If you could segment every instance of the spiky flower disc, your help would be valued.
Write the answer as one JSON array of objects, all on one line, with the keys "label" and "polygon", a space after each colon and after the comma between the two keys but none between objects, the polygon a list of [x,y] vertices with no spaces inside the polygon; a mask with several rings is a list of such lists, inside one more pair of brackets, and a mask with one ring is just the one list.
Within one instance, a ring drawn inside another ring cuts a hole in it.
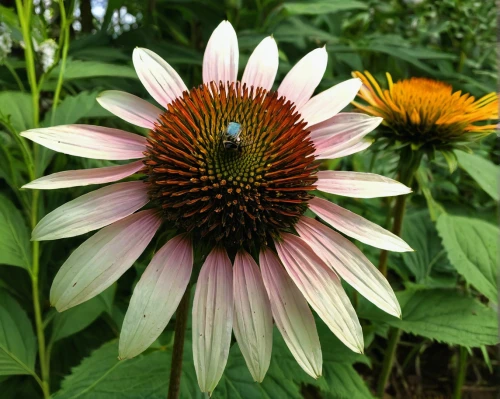
[{"label": "spiky flower disc", "polygon": [[[147,180],[150,185],[149,195],[162,208],[164,216],[182,231],[190,232],[212,244],[220,243],[227,247],[250,247],[267,244],[270,237],[278,237],[281,231],[293,226],[305,210],[307,200],[312,197],[307,192],[315,189],[315,178],[314,148],[304,122],[291,102],[273,92],[232,84],[225,88],[222,82],[218,90],[213,81],[210,86],[204,85],[193,89],[171,103],[150,134],[145,163],[148,167]],[[224,148],[225,130],[230,122],[236,122],[242,125],[241,142],[238,148]]]}]

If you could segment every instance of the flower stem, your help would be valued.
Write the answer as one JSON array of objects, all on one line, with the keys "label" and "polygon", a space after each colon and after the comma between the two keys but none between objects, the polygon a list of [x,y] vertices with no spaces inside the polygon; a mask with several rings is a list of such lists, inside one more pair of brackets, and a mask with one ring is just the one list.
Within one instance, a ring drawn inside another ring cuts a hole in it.
[{"label": "flower stem", "polygon": [[176,314],[175,331],[173,351],[171,365],[168,396],[168,399],[178,399],[180,394],[180,382],[182,374],[182,369],[183,353],[186,329],[189,310],[190,294],[190,287],[189,284],[177,309]]},{"label": "flower stem", "polygon": [[[41,382],[37,375],[35,378],[40,384],[45,399],[50,398],[49,377],[49,370],[46,361],[46,350],[41,305],[40,307],[39,274],[40,265],[39,261],[40,251],[39,242],[33,240],[32,245],[32,263],[30,273],[32,284],[32,296],[38,345],[38,351],[41,374]],[[38,128],[40,111],[39,104],[40,92],[37,80],[35,66],[35,60],[32,43],[31,26],[31,15],[33,3],[32,0],[28,0],[23,4],[22,0],[16,0],[16,7],[25,46],[25,51],[26,67],[32,96],[33,110],[33,126]],[[33,229],[38,221],[38,212],[39,192],[35,189],[32,194],[32,199],[30,213],[30,224]],[[35,156],[31,156],[31,150],[23,145],[25,144],[21,139],[21,147],[25,152],[25,158],[29,159],[29,175],[32,180],[36,177],[36,146],[34,149]]]},{"label": "flower stem", "polygon": [[26,60],[26,67],[28,75],[28,78],[32,94],[33,110],[33,125],[37,128],[39,121],[39,93],[36,76],[34,55],[32,45],[32,36],[30,31],[30,27],[32,4],[32,0],[27,0],[23,6],[22,0],[16,0],[16,4],[18,16],[22,31],[23,39],[25,47],[24,51]]},{"label": "flower stem", "polygon": [[59,2],[62,26],[62,30],[61,35],[59,41],[59,46],[63,45],[62,51],[62,55],[60,69],[52,106],[51,125],[53,125],[55,120],[56,112],[62,87],[63,80],[69,47],[70,39],[70,23],[67,17],[66,10],[65,11],[64,0]]},{"label": "flower stem", "polygon": [[[382,368],[379,378],[377,388],[377,396],[381,398],[383,397],[388,380],[392,370],[397,348],[401,334],[401,330],[394,328],[389,328],[389,340],[384,357]],[[412,185],[414,176],[417,171],[421,161],[423,153],[413,151],[409,148],[403,150],[400,154],[400,159],[398,167],[399,173],[399,181],[409,187]],[[397,197],[393,212],[394,216],[393,226],[391,231],[397,236],[401,236],[403,222],[406,206],[407,195]],[[388,252],[384,250],[380,253],[379,264],[379,269],[384,276],[387,277],[387,268]]]},{"label": "flower stem", "polygon": [[401,334],[401,330],[396,328],[391,328],[389,331],[389,338],[388,345],[385,352],[383,365],[382,366],[382,370],[379,379],[377,389],[377,397],[383,398],[388,379],[392,369],[397,347]]},{"label": "flower stem", "polygon": [[467,349],[463,347],[459,347],[459,358],[458,371],[456,379],[453,397],[455,399],[460,399],[462,396],[462,388],[465,381],[466,372],[467,368]]}]

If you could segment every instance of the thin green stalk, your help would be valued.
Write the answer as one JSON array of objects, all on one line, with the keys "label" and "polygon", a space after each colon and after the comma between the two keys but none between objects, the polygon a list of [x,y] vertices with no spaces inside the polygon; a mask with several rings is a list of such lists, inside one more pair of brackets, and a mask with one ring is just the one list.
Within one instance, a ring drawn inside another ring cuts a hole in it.
[{"label": "thin green stalk", "polygon": [[379,377],[377,389],[377,395],[379,398],[383,398],[388,379],[391,373],[393,367],[394,359],[396,352],[397,346],[399,342],[401,334],[401,330],[392,327],[389,331],[389,338],[388,345],[385,352],[383,365],[381,373]]},{"label": "thin green stalk", "polygon": [[177,309],[176,314],[175,331],[174,344],[172,356],[169,385],[168,399],[178,399],[180,394],[180,384],[182,373],[182,365],[185,336],[189,311],[190,293],[190,287],[189,284]]},{"label": "thin green stalk", "polygon": [[[392,370],[397,349],[401,333],[401,330],[392,327],[389,331],[389,340],[384,357],[382,368],[379,378],[377,388],[377,395],[382,398],[390,375]],[[399,173],[399,181],[409,187],[412,185],[416,171],[418,170],[423,154],[419,152],[415,152],[408,148],[402,151],[400,155],[400,159],[398,167]],[[403,221],[405,213],[407,195],[397,197],[393,213],[394,217],[392,231],[396,236],[401,236]],[[379,261],[379,269],[384,276],[387,276],[387,268],[388,252],[384,250],[381,253]]]},{"label": "thin green stalk", "polygon": [[453,399],[460,399],[462,396],[462,388],[464,384],[466,375],[467,365],[467,349],[461,346],[459,350],[459,358],[458,371],[455,383]]},{"label": "thin green stalk", "polygon": [[[57,85],[55,92],[52,106],[51,125],[53,125],[55,120],[56,112],[62,87],[65,69],[69,47],[70,39],[70,25],[68,21],[66,12],[64,4],[64,0],[59,2],[61,16],[62,28],[61,36],[63,45],[61,62]],[[61,45],[61,39],[59,45]]]},{"label": "thin green stalk", "polygon": [[[46,350],[39,288],[39,274],[40,262],[39,264],[40,251],[39,242],[33,240],[32,245],[32,265],[30,273],[32,284],[32,289],[33,303],[37,336],[41,375],[41,386],[44,398],[46,399],[50,398],[49,379],[49,372],[46,361]],[[23,4],[22,0],[16,0],[16,4],[18,16],[22,31],[25,48],[25,57],[29,83],[32,95],[33,109],[33,123],[34,127],[38,127],[39,123],[39,105],[40,91],[37,82],[35,67],[35,59],[32,44],[32,39],[30,30],[31,26],[31,15],[33,3],[32,0],[28,0]],[[36,157],[37,153],[35,144],[33,157],[22,139],[20,139],[21,147],[25,156],[30,160],[29,169],[30,178],[34,179],[36,177],[35,173]],[[34,190],[32,196],[30,219],[31,227],[34,228],[38,221],[38,213],[39,191]]]},{"label": "thin green stalk", "polygon": [[32,95],[33,109],[33,123],[36,128],[39,123],[39,93],[37,85],[34,54],[32,44],[32,38],[30,30],[30,25],[32,4],[32,0],[27,0],[23,7],[22,0],[16,0],[16,5],[25,47],[24,50],[26,62],[26,67]]},{"label": "thin green stalk", "polygon": [[5,60],[4,63],[4,64],[12,75],[16,82],[20,90],[20,91],[24,92],[25,90],[25,88],[19,76],[15,70],[12,66],[8,61],[9,60]]}]

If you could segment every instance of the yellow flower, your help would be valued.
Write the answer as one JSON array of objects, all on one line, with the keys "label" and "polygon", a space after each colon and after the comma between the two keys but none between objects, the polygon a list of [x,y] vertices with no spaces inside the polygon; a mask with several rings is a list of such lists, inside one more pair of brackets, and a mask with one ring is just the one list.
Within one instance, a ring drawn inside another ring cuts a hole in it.
[{"label": "yellow flower", "polygon": [[353,105],[368,114],[384,118],[383,125],[389,129],[382,129],[382,135],[393,141],[398,141],[404,144],[411,144],[414,148],[435,149],[446,149],[451,147],[455,144],[469,142],[483,137],[491,133],[497,128],[497,124],[477,124],[475,123],[498,119],[498,101],[497,94],[493,92],[477,100],[468,93],[463,94],[459,91],[454,92],[450,84],[426,78],[413,78],[401,80],[394,84],[390,74],[386,73],[388,89],[383,90],[369,72],[353,72],[353,76],[362,79],[363,85],[358,96],[369,104],[363,104],[353,101]]}]

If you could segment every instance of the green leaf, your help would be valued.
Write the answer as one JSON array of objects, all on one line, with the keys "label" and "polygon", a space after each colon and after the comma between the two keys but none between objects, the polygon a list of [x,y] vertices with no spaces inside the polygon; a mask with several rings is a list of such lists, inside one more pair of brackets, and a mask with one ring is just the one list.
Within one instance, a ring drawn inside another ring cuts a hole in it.
[{"label": "green leaf", "polygon": [[27,130],[33,126],[33,114],[32,99],[30,95],[26,93],[15,91],[2,91],[0,94],[0,122],[3,121],[9,122],[18,133]]},{"label": "green leaf", "polygon": [[498,302],[498,271],[497,267],[498,255],[498,247],[497,242],[499,235],[499,228],[482,220],[458,216],[443,214],[438,218],[437,227],[439,234],[443,240],[443,244],[447,251],[449,260],[459,273],[472,285],[480,292],[494,302]]},{"label": "green leaf", "polygon": [[54,342],[74,334],[84,329],[94,322],[99,317],[101,313],[111,311],[110,307],[113,299],[116,288],[115,284],[99,295],[75,307],[69,309],[61,313],[57,313],[54,318],[53,324],[51,341]]},{"label": "green leaf", "polygon": [[286,3],[282,7],[291,15],[320,15],[342,11],[357,9],[365,9],[369,6],[363,2],[350,0],[351,1],[341,0],[316,0],[314,1]]},{"label": "green leaf", "polygon": [[410,290],[399,292],[397,296],[402,308],[402,319],[398,319],[383,312],[361,297],[358,312],[359,317],[390,324],[389,325],[401,329],[405,332],[426,337],[450,344],[472,347],[478,347],[482,345],[494,345],[498,343],[498,319],[495,311],[472,298],[461,295],[456,290],[440,289],[429,289],[416,291]]},{"label": "green leaf", "polygon": [[[90,61],[74,60],[70,59],[67,62],[64,74],[64,80],[67,81],[77,79],[97,77],[120,77],[138,79],[137,75],[133,67],[125,65],[112,64],[95,61]],[[57,79],[59,72],[59,67],[55,67],[50,74],[50,78]]]},{"label": "green leaf", "polygon": [[[143,398],[154,399],[163,399],[167,396],[171,357],[171,350],[148,352],[129,360],[118,360],[118,345],[115,340],[104,345],[95,351],[78,366],[72,369],[72,373],[63,380],[61,390],[55,395],[53,399],[114,399],[118,398],[129,399]],[[195,399],[204,397],[199,390],[194,371],[190,341],[186,338],[183,363],[183,373],[181,383],[181,398]]]},{"label": "green leaf", "polygon": [[26,314],[19,304],[3,290],[0,290],[0,331],[0,375],[5,375],[34,374],[34,370],[36,351],[36,345],[35,338],[31,324]]},{"label": "green leaf", "polygon": [[29,271],[31,263],[30,238],[25,222],[20,212],[5,195],[0,195],[0,264],[4,264],[21,267]]},{"label": "green leaf", "polygon": [[494,164],[488,160],[476,154],[469,154],[462,151],[455,151],[459,166],[469,174],[487,194],[497,201],[500,201],[499,183],[500,171],[500,167]]},{"label": "green leaf", "polygon": [[433,268],[443,269],[450,265],[446,261],[446,252],[441,244],[441,240],[427,210],[422,210],[410,214],[405,217],[403,224],[403,238],[414,250],[414,252],[401,254],[404,263],[415,277],[417,283],[423,283],[429,279]]},{"label": "green leaf", "polygon": [[42,126],[49,126],[58,125],[73,124],[77,122],[81,119],[87,116],[87,115],[94,106],[96,101],[97,92],[92,92],[84,91],[74,96],[67,96],[64,98],[56,109],[56,113],[53,122],[52,119],[52,108],[47,114],[42,123]]}]

